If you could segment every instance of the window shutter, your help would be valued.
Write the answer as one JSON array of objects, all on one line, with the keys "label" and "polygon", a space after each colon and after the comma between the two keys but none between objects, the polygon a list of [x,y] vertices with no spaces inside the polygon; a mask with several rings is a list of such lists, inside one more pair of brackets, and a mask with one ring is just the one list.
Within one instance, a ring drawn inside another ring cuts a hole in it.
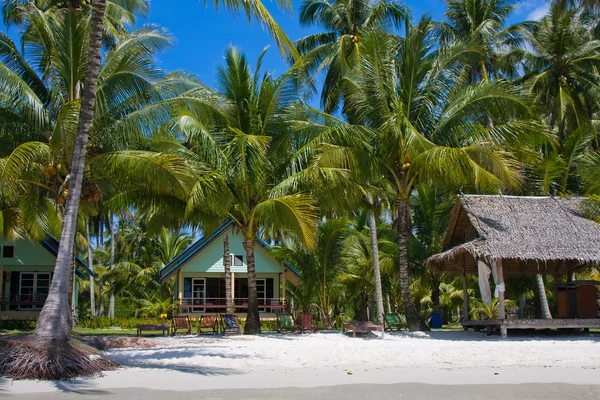
[{"label": "window shutter", "polygon": [[[20,272],[16,271],[12,271],[10,277],[10,299],[11,301],[15,301],[18,299],[20,287],[19,288],[20,282]],[[10,305],[8,310],[14,310],[18,307],[15,305]]]},{"label": "window shutter", "polygon": [[273,288],[274,284],[274,279],[272,278],[267,278],[266,281],[266,297],[269,298],[273,298],[274,296],[274,292]]},{"label": "window shutter", "polygon": [[184,291],[183,289],[184,294],[184,298],[191,298],[192,296],[192,278],[184,278]]}]

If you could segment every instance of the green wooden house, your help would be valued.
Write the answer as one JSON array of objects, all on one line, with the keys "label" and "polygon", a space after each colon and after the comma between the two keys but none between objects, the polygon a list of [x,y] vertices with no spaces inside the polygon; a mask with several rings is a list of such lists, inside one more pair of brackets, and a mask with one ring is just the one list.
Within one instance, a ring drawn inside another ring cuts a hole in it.
[{"label": "green wooden house", "polygon": [[[161,284],[173,277],[175,278],[175,300],[179,305],[179,313],[184,315],[225,313],[226,300],[225,285],[224,250],[224,237],[228,235],[231,262],[232,296],[236,312],[242,315],[246,313],[248,292],[247,277],[247,268],[242,236],[234,227],[233,220],[222,225],[209,237],[200,239],[178,255],[158,272]],[[288,281],[294,285],[299,285],[302,281],[300,274],[289,263],[281,264],[270,255],[267,249],[268,244],[259,240],[255,246],[255,262],[260,312],[264,318],[273,318],[274,314],[286,308],[286,294],[284,289]]]},{"label": "green wooden house", "polygon": [[[0,319],[34,319],[38,316],[47,296],[54,270],[59,243],[51,236],[39,242],[35,242],[25,239],[21,239],[9,242],[0,240],[0,276],[2,280],[0,287]],[[83,261],[75,257],[75,271],[79,277],[88,278],[93,272]],[[75,295],[74,300],[77,307],[78,294],[77,279],[74,284]]]}]

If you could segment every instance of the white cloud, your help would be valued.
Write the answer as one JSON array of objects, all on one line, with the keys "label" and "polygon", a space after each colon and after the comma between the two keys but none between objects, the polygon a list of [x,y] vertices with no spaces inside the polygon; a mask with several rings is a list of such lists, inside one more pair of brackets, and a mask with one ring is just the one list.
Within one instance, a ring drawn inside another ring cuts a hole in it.
[{"label": "white cloud", "polygon": [[535,8],[531,11],[529,13],[526,18],[526,20],[537,21],[542,19],[548,12],[550,8],[550,3],[548,2],[544,2],[544,3]]}]

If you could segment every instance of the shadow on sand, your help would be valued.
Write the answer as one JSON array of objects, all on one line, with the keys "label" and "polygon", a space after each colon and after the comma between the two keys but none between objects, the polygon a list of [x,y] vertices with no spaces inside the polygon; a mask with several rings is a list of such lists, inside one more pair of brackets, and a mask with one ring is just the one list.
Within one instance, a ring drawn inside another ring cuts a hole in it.
[{"label": "shadow on sand", "polygon": [[385,332],[386,336],[389,335],[396,337],[400,337],[450,341],[460,341],[467,342],[471,341],[492,340],[511,342],[550,341],[590,341],[600,343],[600,332],[568,332],[557,330],[524,330],[518,329],[509,331],[508,339],[502,340],[498,332],[488,336],[485,330],[477,332],[473,331],[453,330],[440,330],[428,332],[409,332],[405,331],[395,332]]}]

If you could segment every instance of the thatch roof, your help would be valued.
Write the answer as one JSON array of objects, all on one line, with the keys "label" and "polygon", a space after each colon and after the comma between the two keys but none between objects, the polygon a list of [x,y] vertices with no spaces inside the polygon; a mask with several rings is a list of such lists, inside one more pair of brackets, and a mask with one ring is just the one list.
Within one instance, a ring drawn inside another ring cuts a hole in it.
[{"label": "thatch roof", "polygon": [[477,274],[476,259],[502,259],[505,275],[545,273],[552,274],[563,274],[588,266],[600,264],[600,225],[583,217],[582,198],[569,198],[502,196],[464,195],[457,198],[444,244],[446,251],[428,258],[428,265],[443,272],[460,274],[464,271],[470,274]]}]

